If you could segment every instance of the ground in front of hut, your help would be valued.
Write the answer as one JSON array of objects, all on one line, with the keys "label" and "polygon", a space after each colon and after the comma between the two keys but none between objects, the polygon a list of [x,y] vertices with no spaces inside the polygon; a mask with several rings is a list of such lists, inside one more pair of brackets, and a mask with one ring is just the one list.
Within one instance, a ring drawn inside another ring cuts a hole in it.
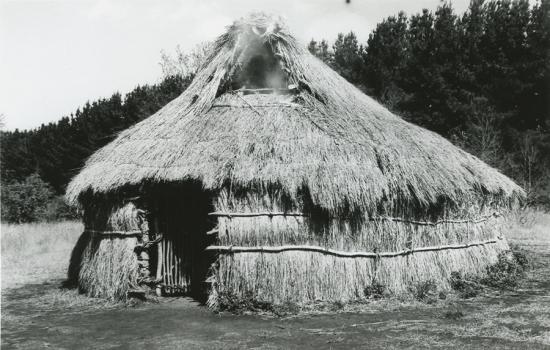
[{"label": "ground in front of hut", "polygon": [[[190,299],[180,298],[128,305],[115,304],[82,296],[75,291],[61,288],[66,259],[81,227],[75,223],[51,224],[55,226],[17,227],[2,226],[2,308],[1,343],[3,349],[37,349],[42,348],[65,349],[240,349],[244,348],[275,349],[428,348],[478,348],[541,349],[550,348],[550,215],[543,220],[528,227],[516,226],[509,234],[510,240],[526,250],[532,265],[525,278],[515,290],[488,292],[471,299],[448,298],[429,305],[419,302],[374,301],[366,305],[345,308],[341,311],[284,317],[252,315],[215,314]],[[36,243],[37,237],[25,244],[25,239],[35,235],[42,231],[42,242]],[[20,248],[17,254],[11,252],[17,244]]]}]

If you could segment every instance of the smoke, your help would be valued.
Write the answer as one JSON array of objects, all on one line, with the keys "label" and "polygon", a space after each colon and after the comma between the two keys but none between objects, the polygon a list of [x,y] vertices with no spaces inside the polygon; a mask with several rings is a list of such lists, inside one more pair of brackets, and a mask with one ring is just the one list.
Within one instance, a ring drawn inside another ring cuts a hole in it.
[{"label": "smoke", "polygon": [[286,75],[281,68],[279,60],[273,53],[269,45],[263,42],[261,36],[252,31],[243,35],[239,39],[239,46],[243,49],[238,60],[238,66],[241,68],[232,76],[232,84],[235,89],[245,87],[250,89],[269,88],[287,88],[287,80]]}]

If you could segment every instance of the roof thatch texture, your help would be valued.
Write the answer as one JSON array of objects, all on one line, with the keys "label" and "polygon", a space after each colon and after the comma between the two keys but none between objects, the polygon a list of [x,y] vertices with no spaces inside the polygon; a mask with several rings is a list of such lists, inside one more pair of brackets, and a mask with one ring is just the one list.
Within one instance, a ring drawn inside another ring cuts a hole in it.
[{"label": "roof thatch texture", "polygon": [[[145,182],[171,182],[191,179],[201,181],[205,188],[217,190],[230,183],[235,188],[276,186],[293,198],[304,190],[308,191],[314,204],[331,211],[338,211],[344,208],[369,211],[381,203],[402,203],[411,201],[423,205],[435,203],[443,198],[452,202],[463,203],[465,198],[490,195],[507,199],[523,195],[522,189],[501,173],[434,133],[405,121],[353,86],[311,54],[292,37],[280,21],[265,15],[255,15],[234,23],[214,44],[210,56],[186,91],[155,114],[123,132],[112,142],[94,154],[67,188],[67,197],[74,201],[84,191],[107,192],[123,186]],[[298,86],[298,95],[238,95],[223,88],[250,54],[249,48],[259,42],[276,56],[288,83]]]}]

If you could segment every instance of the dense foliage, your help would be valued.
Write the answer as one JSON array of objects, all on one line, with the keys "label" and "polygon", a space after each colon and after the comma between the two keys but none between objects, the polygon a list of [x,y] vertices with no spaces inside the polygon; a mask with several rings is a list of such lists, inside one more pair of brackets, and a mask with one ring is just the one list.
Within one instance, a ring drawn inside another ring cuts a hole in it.
[{"label": "dense foliage", "polygon": [[78,214],[76,209],[68,206],[63,199],[62,196],[56,195],[49,185],[42,180],[38,174],[32,174],[21,181],[14,181],[2,185],[1,191],[2,199],[2,205],[1,218],[3,222],[14,222],[18,223],[40,221],[51,221],[76,218]]},{"label": "dense foliage", "polygon": [[34,130],[24,131],[2,132],[1,145],[1,166],[2,183],[8,183],[13,180],[20,181],[35,172],[54,189],[56,193],[62,193],[69,180],[74,176],[83,165],[85,160],[95,151],[109,142],[121,131],[152,114],[184,91],[190,81],[189,77],[185,78],[175,76],[167,78],[158,85],[137,87],[123,98],[120,94],[116,93],[109,98],[85,104],[83,108],[76,111],[73,115],[62,118],[57,122],[44,125]]},{"label": "dense foliage", "polygon": [[433,12],[426,10],[411,16],[401,13],[383,20],[370,35],[366,44],[360,45],[354,33],[340,34],[330,49],[326,41],[310,41],[309,50],[330,65],[343,76],[404,118],[440,134],[512,177],[527,190],[530,204],[550,204],[550,1],[545,0],[530,7],[527,0],[500,0],[494,1],[472,0],[468,10],[460,16],[455,13],[450,3],[443,3]]},{"label": "dense foliage", "polygon": [[[545,0],[530,7],[527,0],[510,1],[506,0],[472,0],[468,11],[461,15],[455,13],[450,3],[443,3],[433,12],[426,10],[411,16],[401,13],[383,20],[370,35],[366,43],[361,44],[354,33],[340,34],[331,46],[326,40],[309,42],[309,50],[354,84],[406,119],[439,133],[512,177],[528,191],[530,204],[550,204],[550,0]],[[152,114],[181,93],[191,81],[193,68],[180,69],[182,64],[189,65],[189,59],[180,53],[172,63],[165,53],[162,64],[166,77],[159,85],[138,87],[123,97],[119,94],[87,104],[72,115],[34,130],[1,132],[2,220],[21,221],[9,218],[3,213],[12,210],[7,189],[27,182],[37,174],[53,190],[51,198],[63,193],[66,185],[93,152],[113,139],[117,133]],[[191,61],[199,64],[201,55],[199,50]],[[173,71],[187,74],[174,75]]]}]

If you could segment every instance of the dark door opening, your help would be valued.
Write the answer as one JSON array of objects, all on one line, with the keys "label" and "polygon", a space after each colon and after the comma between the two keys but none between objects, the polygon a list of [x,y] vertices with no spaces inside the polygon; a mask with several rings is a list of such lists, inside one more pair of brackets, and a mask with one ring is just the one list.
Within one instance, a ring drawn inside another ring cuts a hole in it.
[{"label": "dark door opening", "polygon": [[214,238],[206,234],[215,224],[207,214],[213,211],[211,195],[203,190],[201,184],[187,183],[182,185],[167,185],[160,193],[156,199],[157,205],[156,213],[154,214],[158,231],[164,236],[157,248],[156,261],[152,269],[153,273],[158,272],[161,281],[160,285],[162,294],[167,296],[188,295],[204,303],[207,293],[207,287],[206,278],[213,260],[212,254],[205,252],[205,248],[213,242]]}]

